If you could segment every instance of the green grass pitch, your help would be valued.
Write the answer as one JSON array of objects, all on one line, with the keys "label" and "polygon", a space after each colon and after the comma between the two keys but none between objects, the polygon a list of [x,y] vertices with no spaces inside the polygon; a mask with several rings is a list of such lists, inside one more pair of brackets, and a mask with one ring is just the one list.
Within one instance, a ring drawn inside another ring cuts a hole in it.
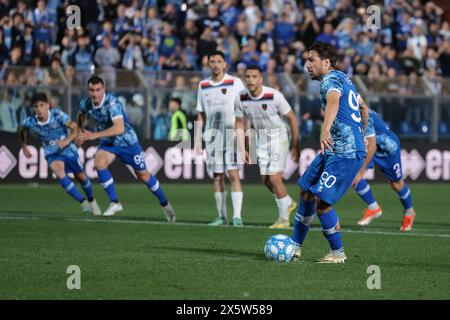
[{"label": "green grass pitch", "polygon": [[[446,299],[450,299],[450,222],[449,205],[450,185],[410,184],[417,216],[414,230],[406,235],[398,231],[402,214],[401,203],[387,185],[374,185],[373,190],[383,208],[383,217],[364,228],[355,225],[364,206],[354,192],[349,191],[336,207],[343,229],[343,239],[349,261],[344,265],[318,265],[313,261],[328,252],[328,244],[321,234],[317,219],[304,244],[304,260],[296,263],[277,263],[266,260],[263,251],[265,240],[271,235],[278,233],[291,234],[291,230],[271,230],[266,227],[276,219],[277,212],[273,197],[260,185],[244,185],[243,228],[205,226],[216,216],[212,185],[193,185],[167,184],[163,186],[177,213],[177,224],[167,224],[156,200],[143,185],[117,185],[117,191],[125,210],[113,217],[88,217],[81,213],[80,207],[58,185],[26,186],[0,186],[0,299]],[[68,290],[65,284],[69,275],[66,271],[71,264],[81,268],[81,290]],[[381,289],[368,290],[367,284],[369,265],[378,265],[381,271]],[[108,205],[104,191],[96,184],[96,197],[103,210]],[[289,185],[290,195],[297,198],[298,190],[295,185]],[[231,217],[232,206],[229,199],[228,208]]]}]

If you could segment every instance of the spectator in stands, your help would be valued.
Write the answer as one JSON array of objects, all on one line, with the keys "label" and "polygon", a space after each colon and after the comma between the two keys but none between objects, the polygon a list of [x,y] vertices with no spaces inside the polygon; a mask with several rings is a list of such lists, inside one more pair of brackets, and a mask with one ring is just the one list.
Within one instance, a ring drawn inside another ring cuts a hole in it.
[{"label": "spectator in stands", "polygon": [[96,51],[94,59],[99,68],[99,74],[103,79],[107,87],[112,88],[116,88],[116,71],[115,69],[121,60],[120,58],[120,54],[117,48],[111,46],[111,40],[112,36],[109,34],[105,34],[102,40],[103,46]]},{"label": "spectator in stands", "polygon": [[367,57],[368,59],[373,55],[374,49],[374,45],[372,41],[369,38],[368,34],[365,32],[360,32],[358,35],[358,40],[356,43],[355,48],[356,52],[358,55]]},{"label": "spectator in stands", "polygon": [[222,20],[227,27],[231,29],[236,25],[240,11],[236,5],[236,0],[224,0],[220,9],[220,15]]},{"label": "spectator in stands", "polygon": [[6,46],[4,42],[3,30],[0,27],[0,65],[2,65],[8,60],[10,52]]},{"label": "spectator in stands", "polygon": [[210,28],[212,37],[214,38],[218,36],[220,27],[224,24],[222,21],[218,16],[219,13],[217,5],[213,4],[209,4],[207,10],[207,15],[200,23],[202,33],[205,29],[206,28]]},{"label": "spectator in stands", "polygon": [[119,43],[119,47],[124,50],[122,60],[122,68],[129,70],[144,70],[144,63],[142,53],[140,46],[140,36],[133,32],[129,32],[121,39]]},{"label": "spectator in stands", "polygon": [[248,40],[247,45],[243,46],[242,50],[241,51],[240,62],[244,63],[247,67],[251,65],[257,65],[259,62],[260,58],[260,54],[258,50],[257,49],[257,44],[256,40],[252,37],[249,37]]},{"label": "spectator in stands", "polygon": [[203,32],[199,40],[198,39],[197,52],[200,61],[203,61],[203,58],[208,56],[207,55],[211,52],[212,52],[217,49],[217,44],[215,40],[212,35],[212,31],[210,27],[206,27]]},{"label": "spectator in stands", "polygon": [[163,23],[163,28],[160,43],[159,51],[159,55],[168,58],[175,52],[177,44],[178,46],[180,42],[180,41],[176,35],[174,34],[173,27],[170,23],[166,22]]},{"label": "spectator in stands", "polygon": [[439,62],[441,67],[442,75],[445,77],[450,77],[450,44],[449,40],[445,40],[439,50]]},{"label": "spectator in stands", "polygon": [[318,41],[332,44],[334,47],[338,48],[339,42],[338,43],[338,38],[334,35],[333,30],[333,25],[330,23],[332,22],[326,22],[323,27],[323,31],[316,39],[316,41]]},{"label": "spectator in stands", "polygon": [[35,34],[34,34],[36,42],[43,41],[48,45],[54,42],[54,38],[52,39],[50,30],[54,27],[54,21],[52,21],[51,17],[47,9],[47,5],[45,0],[39,0],[36,7],[33,12],[33,24],[35,28]]},{"label": "spectator in stands", "polygon": [[13,47],[18,46],[22,46],[22,41],[23,41],[20,30],[16,28],[13,24],[11,17],[7,16],[2,19],[1,20],[1,24],[0,31],[1,29],[2,42],[8,51],[12,50]]},{"label": "spectator in stands", "polygon": [[13,133],[17,132],[19,124],[17,116],[17,112],[22,103],[22,98],[18,94],[16,90],[8,88],[3,91],[0,97],[0,131],[8,132]]},{"label": "spectator in stands", "polygon": [[[305,9],[304,12],[304,19],[302,24],[300,28],[300,37],[304,43],[305,47],[309,47],[314,41],[320,33],[320,27],[314,14],[314,11],[310,9]],[[290,16],[286,13],[283,13],[283,15]],[[289,42],[292,41],[291,39]]]},{"label": "spectator in stands", "polygon": [[[275,28],[275,33],[277,36],[277,42],[278,46],[289,46],[290,43],[294,40],[295,36],[295,31],[294,26],[289,20],[289,14],[285,12],[283,12],[282,16],[280,21],[276,23]],[[305,32],[309,25],[310,21],[309,19],[307,25],[305,21],[304,27],[305,25],[305,29],[302,29],[302,32]]]},{"label": "spectator in stands", "polygon": [[96,47],[100,49],[103,45],[103,39],[106,35],[110,37],[110,42],[111,46],[117,48],[118,46],[119,38],[118,34],[114,32],[113,25],[111,21],[108,20],[103,23],[102,30],[101,34],[96,35]]},{"label": "spectator in stands", "polygon": [[71,58],[69,63],[73,64],[77,73],[78,80],[82,83],[86,83],[90,73],[94,70],[94,66],[92,52],[89,41],[89,37],[85,34],[84,34],[79,37],[77,42],[77,46]]},{"label": "spectator in stands", "polygon": [[418,24],[414,25],[412,29],[412,33],[411,37],[408,38],[407,43],[407,47],[413,51],[414,55],[417,59],[417,60],[422,61],[422,58],[426,55],[427,43],[428,45],[427,40],[425,36],[421,33],[421,29]]}]

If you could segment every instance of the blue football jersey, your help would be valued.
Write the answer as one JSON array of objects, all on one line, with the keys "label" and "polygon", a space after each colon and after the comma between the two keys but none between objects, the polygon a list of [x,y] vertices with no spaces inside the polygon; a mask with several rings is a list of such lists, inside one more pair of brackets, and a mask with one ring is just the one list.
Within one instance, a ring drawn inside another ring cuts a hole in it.
[{"label": "blue football jersey", "polygon": [[108,93],[107,93],[102,104],[96,108],[94,106],[89,98],[83,99],[80,103],[79,111],[82,113],[87,114],[96,121],[97,131],[103,131],[113,126],[113,120],[119,118],[123,118],[125,129],[124,133],[120,135],[109,137],[100,138],[100,142],[105,144],[124,147],[125,146],[131,146],[139,142],[134,130],[128,121],[125,112],[124,107],[116,97]]},{"label": "blue football jersey", "polygon": [[69,134],[69,130],[68,125],[71,120],[67,114],[56,108],[49,109],[49,115],[47,121],[43,122],[39,121],[36,116],[31,116],[24,119],[22,123],[23,127],[29,130],[29,132],[38,137],[41,141],[46,156],[52,155],[58,153],[64,153],[77,154],[77,149],[76,144],[72,143],[62,150],[58,146],[57,142],[66,138]]},{"label": "blue football jersey", "polygon": [[322,79],[320,87],[320,96],[322,108],[325,110],[326,106],[326,97],[329,92],[334,91],[340,92],[339,107],[337,115],[331,127],[330,132],[334,144],[331,152],[327,150],[326,153],[328,153],[347,158],[355,158],[357,153],[361,154],[365,154],[365,147],[363,137],[362,123],[358,101],[359,94],[351,80],[346,74],[340,71],[333,70]]},{"label": "blue football jersey", "polygon": [[369,112],[369,118],[365,134],[366,137],[372,136],[376,135],[377,152],[376,150],[375,156],[380,157],[386,157],[391,156],[398,152],[400,148],[400,142],[398,137],[391,131],[389,127],[380,117],[375,111],[371,110]]}]

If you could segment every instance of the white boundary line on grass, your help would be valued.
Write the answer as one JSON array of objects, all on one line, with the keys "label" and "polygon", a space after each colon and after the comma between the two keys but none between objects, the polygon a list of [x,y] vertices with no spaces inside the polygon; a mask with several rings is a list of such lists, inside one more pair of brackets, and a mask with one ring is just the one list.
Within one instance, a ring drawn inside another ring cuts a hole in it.
[{"label": "white boundary line on grass", "polygon": [[[171,226],[175,225],[184,226],[196,226],[214,228],[213,226],[209,226],[205,223],[195,222],[177,222],[173,224],[166,222],[159,221],[141,220],[116,219],[92,218],[69,218],[38,216],[4,216],[0,215],[0,220],[55,220],[75,222],[107,223],[139,224],[162,225]],[[356,230],[348,228],[343,228],[342,231],[346,233],[372,234],[402,236],[425,237],[446,238],[450,238],[450,234],[417,233],[411,232],[406,233],[371,230]],[[268,227],[260,225],[245,225],[238,229],[244,228],[263,229],[269,229]],[[317,232],[321,232],[320,228],[314,227],[309,230]],[[292,228],[286,228],[282,229],[270,229],[275,232],[278,230],[292,230]],[[217,228],[227,228],[227,226],[221,226]]]}]

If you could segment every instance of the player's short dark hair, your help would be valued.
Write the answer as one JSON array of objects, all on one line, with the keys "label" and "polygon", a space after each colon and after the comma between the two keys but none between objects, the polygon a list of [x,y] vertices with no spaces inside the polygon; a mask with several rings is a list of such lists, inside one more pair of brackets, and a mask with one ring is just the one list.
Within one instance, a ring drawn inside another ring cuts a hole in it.
[{"label": "player's short dark hair", "polygon": [[213,56],[217,56],[217,55],[222,57],[222,58],[225,62],[225,56],[223,52],[219,50],[215,50],[211,52],[208,55],[208,60]]},{"label": "player's short dark hair", "polygon": [[317,41],[316,41],[309,47],[307,51],[313,51],[317,52],[317,53],[322,60],[327,59],[329,59],[330,63],[330,65],[334,68],[336,67],[336,63],[338,58],[338,53],[336,48],[332,45],[328,43]]},{"label": "player's short dark hair", "polygon": [[246,71],[251,70],[257,70],[262,76],[263,72],[262,69],[257,65],[251,65],[247,67]]},{"label": "player's short dark hair", "polygon": [[33,107],[36,103],[40,102],[43,102],[48,103],[48,98],[46,94],[42,92],[38,92],[34,94],[31,100],[31,104]]},{"label": "player's short dark hair", "polygon": [[181,106],[182,102],[180,98],[176,97],[172,97],[168,100],[170,101],[168,102],[173,101],[175,102],[179,105],[177,106]]},{"label": "player's short dark hair", "polygon": [[104,85],[104,80],[100,77],[96,75],[95,75],[93,76],[92,76],[88,79],[87,84],[89,87],[89,84],[95,85],[100,83],[100,85],[101,83],[103,87]]}]

